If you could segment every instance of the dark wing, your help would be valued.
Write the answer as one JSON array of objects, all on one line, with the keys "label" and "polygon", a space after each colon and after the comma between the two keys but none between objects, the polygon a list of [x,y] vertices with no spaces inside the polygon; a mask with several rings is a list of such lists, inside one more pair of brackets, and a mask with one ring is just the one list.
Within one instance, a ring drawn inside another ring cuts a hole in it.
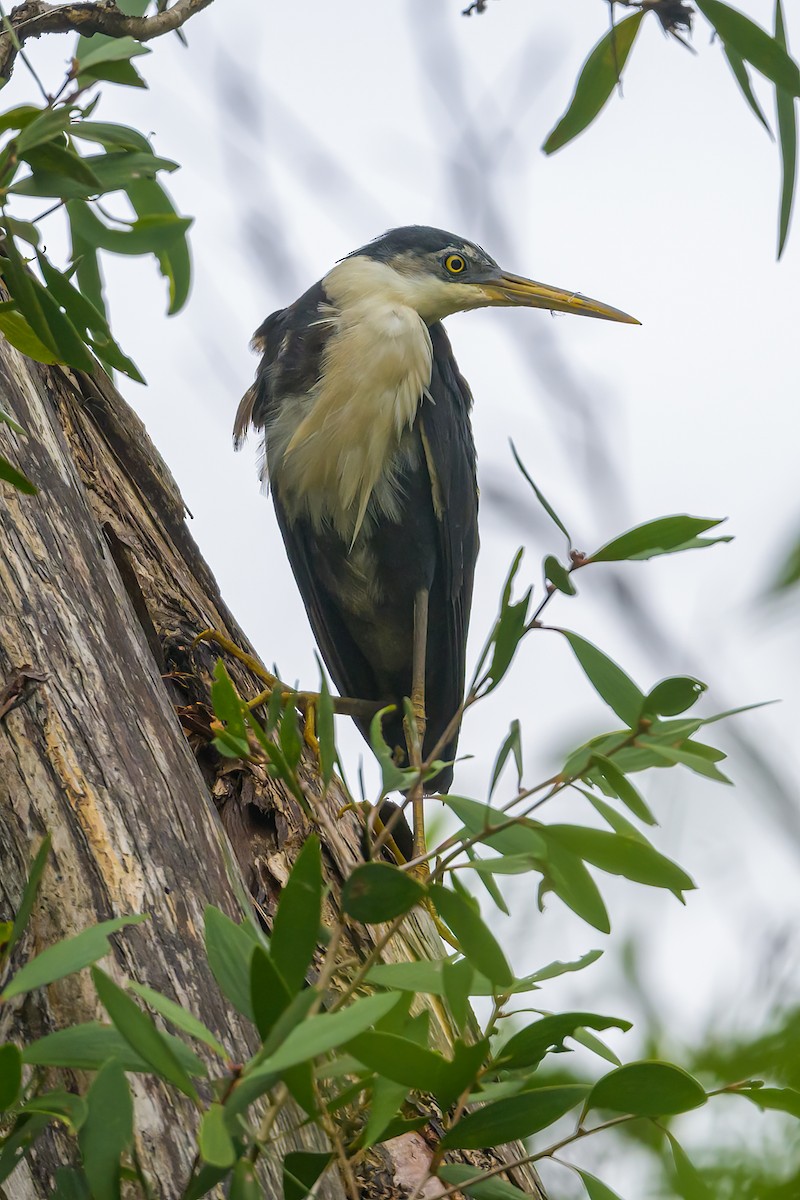
[{"label": "dark wing", "polygon": [[[244,443],[250,425],[261,431],[286,395],[307,393],[318,380],[323,352],[330,328],[319,321],[321,307],[329,301],[321,283],[317,283],[288,308],[276,311],[267,318],[254,335],[252,344],[262,355],[254,383],[240,402],[234,426],[234,443],[237,449]],[[380,694],[374,673],[342,619],[338,600],[324,582],[326,563],[342,551],[336,543],[327,548],[324,536],[314,532],[302,516],[289,523],[278,489],[272,487],[275,511],[291,567],[306,608],[315,638],[328,668],[341,694],[368,698]]]},{"label": "dark wing", "polygon": [[[331,544],[326,549],[326,537],[313,529],[305,517],[288,520],[278,489],[273,488],[274,507],[289,561],[319,649],[340,695],[362,699],[378,699],[385,694],[378,681],[374,670],[353,637],[347,623],[341,600],[333,587],[326,586],[325,577],[329,576],[330,566],[347,551],[336,534],[328,533]],[[355,719],[364,736],[369,738],[369,720]]]},{"label": "dark wing", "polygon": [[[420,415],[439,538],[438,566],[430,603],[428,648],[429,748],[446,726],[464,697],[467,631],[471,606],[475,565],[478,552],[478,498],[476,458],[469,413],[473,400],[467,383],[459,371],[446,332],[439,322],[430,327],[434,356],[429,398],[423,403]],[[442,773],[437,782],[440,791],[449,786],[453,772]],[[455,756],[457,735],[441,756],[447,759]]]}]

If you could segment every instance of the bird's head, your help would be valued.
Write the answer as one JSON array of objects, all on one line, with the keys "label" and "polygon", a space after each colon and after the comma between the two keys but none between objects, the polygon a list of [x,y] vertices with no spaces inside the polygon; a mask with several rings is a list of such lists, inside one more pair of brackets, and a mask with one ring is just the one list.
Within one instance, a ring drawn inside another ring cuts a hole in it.
[{"label": "bird's head", "polygon": [[402,303],[414,308],[428,324],[457,312],[488,306],[527,306],[621,322],[639,324],[636,319],[619,310],[584,296],[506,272],[478,245],[445,231],[425,226],[408,226],[389,231],[347,257],[325,279],[326,288],[332,296],[338,291],[345,302],[369,298]]}]

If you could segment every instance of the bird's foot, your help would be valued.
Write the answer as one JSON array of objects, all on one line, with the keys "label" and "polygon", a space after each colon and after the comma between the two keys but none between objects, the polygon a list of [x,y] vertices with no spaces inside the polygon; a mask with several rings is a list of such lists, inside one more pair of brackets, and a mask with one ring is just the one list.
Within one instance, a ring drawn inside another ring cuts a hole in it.
[{"label": "bird's foot", "polygon": [[264,703],[263,697],[268,698],[274,688],[280,681],[271,673],[252,655],[241,648],[226,635],[214,629],[208,628],[199,633],[194,639],[192,645],[196,645],[201,642],[209,642],[218,646],[228,654],[235,658],[248,668],[254,675],[267,685],[267,689],[251,702],[251,707],[257,706],[256,702]]}]

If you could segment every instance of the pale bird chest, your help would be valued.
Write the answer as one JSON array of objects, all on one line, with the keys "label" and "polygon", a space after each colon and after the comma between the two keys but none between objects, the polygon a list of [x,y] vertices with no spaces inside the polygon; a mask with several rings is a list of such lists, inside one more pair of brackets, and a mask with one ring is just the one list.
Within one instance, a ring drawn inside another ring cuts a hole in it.
[{"label": "pale bird chest", "polygon": [[354,541],[370,508],[390,517],[397,505],[397,476],[404,459],[413,452],[408,435],[431,378],[432,350],[428,328],[413,308],[397,303],[381,304],[366,301],[329,317],[331,330],[323,355],[319,380],[306,395],[286,397],[266,433],[268,471],[290,515],[304,513],[316,524],[331,523],[344,538]]}]

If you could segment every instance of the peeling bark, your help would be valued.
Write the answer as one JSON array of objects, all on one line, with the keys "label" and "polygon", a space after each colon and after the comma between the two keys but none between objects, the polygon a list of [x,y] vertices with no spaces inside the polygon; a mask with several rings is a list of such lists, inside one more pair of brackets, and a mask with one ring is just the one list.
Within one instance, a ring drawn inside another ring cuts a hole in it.
[{"label": "peeling bark", "polygon": [[[24,945],[29,954],[108,916],[147,911],[153,919],[116,935],[112,970],[157,988],[192,1010],[242,1058],[257,1045],[256,1032],[223,1001],[206,964],[202,945],[203,909],[208,902],[239,915],[231,874],[237,870],[267,923],[309,825],[295,800],[259,766],[221,760],[209,746],[209,685],[218,651],[193,639],[204,628],[216,628],[252,653],[187,529],[180,493],[140,422],[107,378],[35,365],[0,340],[1,402],[29,433],[19,440],[1,426],[2,451],[39,485],[39,496],[27,497],[0,483],[0,917],[15,911],[33,846],[49,829],[54,847]],[[178,1196],[192,1164],[195,1115],[191,1107],[145,1076],[133,1076],[139,1154],[167,1200]],[[100,1014],[85,972],[5,1006],[0,1015],[0,1039],[25,1040]],[[334,786],[325,798],[309,751],[301,767],[304,785],[316,802],[332,898],[360,856],[360,828],[355,815],[337,816],[344,797]],[[436,1142],[436,1119],[425,1130],[368,1156],[357,1179],[363,1196],[403,1196],[415,1184],[410,1175]],[[66,1142],[54,1132],[4,1186],[9,1200],[48,1196],[55,1168],[67,1152]],[[385,950],[386,961],[443,956],[443,948],[427,915],[417,913]],[[438,1001],[431,1006],[437,1043],[445,1050],[451,1039],[447,1011]],[[287,1138],[286,1148],[323,1149],[323,1137],[309,1126]],[[258,684],[237,661],[226,662],[241,694],[253,696]],[[508,1177],[533,1195],[541,1195],[533,1170],[510,1166]],[[329,1171],[317,1193],[332,1200],[345,1195],[339,1178]],[[520,1157],[520,1147],[471,1159],[485,1166]],[[282,1195],[277,1167],[264,1164],[267,1194]],[[347,953],[367,953],[370,930]],[[282,1127],[297,1123],[287,1108]]]}]

